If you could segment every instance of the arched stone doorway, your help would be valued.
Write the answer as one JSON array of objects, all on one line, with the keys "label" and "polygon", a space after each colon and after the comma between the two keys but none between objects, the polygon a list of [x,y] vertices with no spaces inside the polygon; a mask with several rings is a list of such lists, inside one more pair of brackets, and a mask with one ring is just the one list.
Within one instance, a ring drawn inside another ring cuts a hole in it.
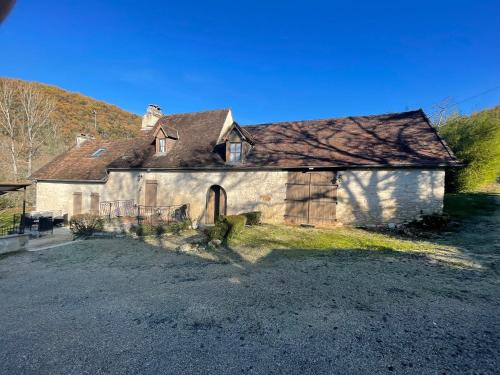
[{"label": "arched stone doorway", "polygon": [[226,215],[226,208],[227,198],[225,190],[221,186],[217,185],[214,185],[209,188],[207,195],[206,214],[206,224],[214,224],[217,219],[221,216]]}]

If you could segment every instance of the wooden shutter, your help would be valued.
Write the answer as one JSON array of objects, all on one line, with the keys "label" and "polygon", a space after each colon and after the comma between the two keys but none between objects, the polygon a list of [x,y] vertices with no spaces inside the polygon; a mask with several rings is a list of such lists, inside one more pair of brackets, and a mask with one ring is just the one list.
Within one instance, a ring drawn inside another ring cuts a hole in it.
[{"label": "wooden shutter", "polygon": [[73,194],[73,215],[81,214],[82,212],[82,193],[80,192],[76,192],[74,193]]},{"label": "wooden shutter", "polygon": [[99,214],[99,208],[100,198],[99,193],[91,193],[90,198],[90,212],[97,215]]},{"label": "wooden shutter", "polygon": [[288,180],[286,190],[286,201],[285,222],[292,224],[327,224],[333,224],[336,219],[336,203],[337,187],[335,179],[335,172],[326,171],[328,172],[288,172]]},{"label": "wooden shutter", "polygon": [[145,206],[156,207],[157,205],[157,181],[155,180],[146,180],[145,193]]}]

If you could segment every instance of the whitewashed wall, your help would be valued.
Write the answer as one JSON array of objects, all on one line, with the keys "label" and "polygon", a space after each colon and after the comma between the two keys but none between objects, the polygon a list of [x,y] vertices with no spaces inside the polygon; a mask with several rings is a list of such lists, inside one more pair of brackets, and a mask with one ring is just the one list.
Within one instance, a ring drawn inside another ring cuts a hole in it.
[{"label": "whitewashed wall", "polygon": [[365,169],[367,170],[347,170],[339,173],[339,180],[337,214],[337,220],[345,224],[362,226],[389,223],[400,223],[410,221],[422,214],[441,213],[443,206],[445,170],[396,169],[384,170]]},{"label": "whitewashed wall", "polygon": [[[148,179],[158,181],[157,205],[173,205],[189,203],[191,217],[201,222],[205,219],[205,212],[207,192],[211,185],[221,185],[227,193],[227,213],[232,214],[256,210],[263,211],[263,221],[274,223],[284,222],[287,171],[261,171],[243,172],[234,171],[230,172],[160,172],[154,173],[140,172],[110,172],[108,183],[37,182],[37,210],[44,211],[59,210],[72,216],[73,192],[83,192],[83,212],[90,210],[90,196],[91,192],[100,193],[100,201],[132,199],[144,205],[144,182]],[[382,170],[367,169],[339,171],[337,221],[349,225],[374,225],[386,223],[398,223],[411,220],[420,214],[427,214],[442,211],[444,188],[444,170],[422,170],[412,169]]]}]

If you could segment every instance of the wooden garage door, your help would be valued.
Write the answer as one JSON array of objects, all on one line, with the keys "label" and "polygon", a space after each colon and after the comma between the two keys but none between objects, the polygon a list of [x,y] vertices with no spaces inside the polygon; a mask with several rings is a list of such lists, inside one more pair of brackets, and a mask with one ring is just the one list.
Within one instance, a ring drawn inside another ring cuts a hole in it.
[{"label": "wooden garage door", "polygon": [[286,205],[285,222],[292,224],[300,224],[323,225],[333,224],[336,219],[337,187],[336,182],[336,172],[327,171],[325,172],[288,172],[288,180],[286,190]]}]

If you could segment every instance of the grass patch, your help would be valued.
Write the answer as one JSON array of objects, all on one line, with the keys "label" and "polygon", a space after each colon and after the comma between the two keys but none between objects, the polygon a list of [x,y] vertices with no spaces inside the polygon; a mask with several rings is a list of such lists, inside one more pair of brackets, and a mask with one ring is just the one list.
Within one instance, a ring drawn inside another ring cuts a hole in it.
[{"label": "grass patch", "polygon": [[458,194],[446,194],[444,198],[444,211],[453,218],[458,219],[462,219],[484,215],[492,215],[497,211],[498,206],[495,200],[500,199],[500,195],[481,193],[460,193]]},{"label": "grass patch", "polygon": [[[10,209],[6,210],[0,211],[0,229],[9,229],[12,227],[13,221],[13,217],[15,213],[19,214],[19,210],[13,209]],[[18,223],[19,221],[19,215],[18,214],[17,220]]]},{"label": "grass patch", "polygon": [[433,245],[428,242],[407,240],[384,234],[371,232],[365,230],[350,228],[320,229],[293,227],[277,225],[264,225],[254,227],[246,228],[230,242],[231,247],[240,247],[257,250],[285,249],[296,250],[364,250],[397,251],[419,251],[432,249]]}]

